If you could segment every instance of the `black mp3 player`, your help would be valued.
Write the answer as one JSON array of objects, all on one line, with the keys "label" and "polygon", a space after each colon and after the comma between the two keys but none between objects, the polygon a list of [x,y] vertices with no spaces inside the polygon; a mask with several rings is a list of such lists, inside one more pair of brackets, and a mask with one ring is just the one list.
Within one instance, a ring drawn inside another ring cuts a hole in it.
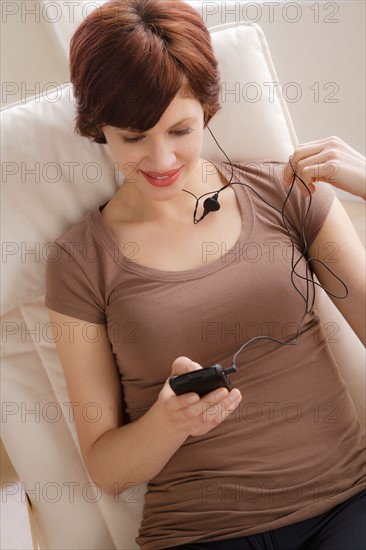
[{"label": "black mp3 player", "polygon": [[169,382],[170,386],[176,395],[179,395],[190,392],[195,392],[201,397],[214,390],[220,387],[225,387],[230,391],[232,387],[232,383],[226,374],[235,373],[237,369],[234,365],[229,368],[225,369],[219,364],[215,364],[214,366],[200,369],[179,375],[176,375],[169,378]]}]

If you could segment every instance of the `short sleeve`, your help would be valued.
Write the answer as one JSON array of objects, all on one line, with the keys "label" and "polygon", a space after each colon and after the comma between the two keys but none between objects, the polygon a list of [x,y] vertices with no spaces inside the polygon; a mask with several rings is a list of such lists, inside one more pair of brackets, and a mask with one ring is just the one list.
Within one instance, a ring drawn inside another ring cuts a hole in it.
[{"label": "short sleeve", "polygon": [[61,243],[54,241],[51,255],[47,259],[45,277],[45,305],[50,309],[66,315],[92,323],[104,324],[106,320],[102,294],[100,288],[98,266],[93,262],[86,261],[77,243]]},{"label": "short sleeve", "polygon": [[[329,184],[322,182],[316,182],[316,191],[309,196],[302,193],[295,182],[285,206],[285,213],[291,223],[299,230],[304,226],[304,233],[308,247],[312,244],[326,219],[336,194]],[[283,179],[285,163],[278,163],[275,172],[277,172],[275,179],[277,179],[276,185],[280,186],[280,193],[285,199],[291,188],[283,185]]]}]

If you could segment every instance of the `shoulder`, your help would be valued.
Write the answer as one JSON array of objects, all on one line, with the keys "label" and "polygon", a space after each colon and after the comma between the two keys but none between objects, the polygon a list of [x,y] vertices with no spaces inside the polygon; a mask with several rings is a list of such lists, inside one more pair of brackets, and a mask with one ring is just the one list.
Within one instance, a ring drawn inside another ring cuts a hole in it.
[{"label": "shoulder", "polygon": [[83,242],[94,238],[93,233],[92,220],[95,210],[82,217],[78,222],[71,225],[62,233],[55,238],[53,242],[57,245],[61,247],[65,246],[67,249],[68,243],[75,242]]},{"label": "shoulder", "polygon": [[105,282],[103,262],[101,260],[102,248],[96,232],[93,227],[91,212],[81,220],[69,228],[53,241],[52,252],[48,254],[45,273],[46,303],[47,307],[61,313],[91,322],[103,322],[105,307]]},{"label": "shoulder", "polygon": [[64,232],[54,239],[51,246],[52,254],[48,255],[47,264],[56,262],[59,266],[61,263],[76,263],[82,266],[85,262],[90,263],[95,263],[95,258],[100,256],[101,245],[97,224],[99,206],[88,213],[76,223],[67,228]]},{"label": "shoulder", "polygon": [[228,182],[230,181],[233,185],[240,184],[243,193],[247,195],[252,202],[254,208],[258,202],[258,207],[263,208],[267,202],[276,207],[276,209],[281,208],[286,198],[287,191],[284,185],[284,175],[287,163],[276,160],[267,160],[246,161],[237,161],[230,163],[227,162],[215,163]]},{"label": "shoulder", "polygon": [[316,192],[312,193],[305,185],[301,178],[301,174],[297,173],[291,173],[294,185],[285,185],[285,179],[286,171],[290,169],[287,162],[274,160],[261,160],[263,161],[239,162],[233,163],[234,171],[239,181],[252,185],[254,190],[270,197],[276,202],[280,200],[288,199],[289,204],[296,210],[300,211],[307,206],[310,198],[315,209],[326,203],[329,207],[335,194],[330,185],[322,182],[316,187]]},{"label": "shoulder", "polygon": [[284,171],[286,167],[286,163],[282,161],[270,160],[258,160],[256,161],[237,162],[233,163],[234,173],[240,182],[251,184],[255,190],[261,190],[263,193],[283,198],[286,194],[284,186]]},{"label": "shoulder", "polygon": [[[274,208],[282,217],[283,212],[288,221],[296,227],[305,229],[309,243],[311,242],[323,223],[330,209],[335,195],[334,191],[328,184],[321,182],[317,184],[315,193],[306,190],[305,186],[301,183],[301,174],[294,175],[292,186],[285,185],[285,172],[288,168],[288,163],[276,160],[261,160],[246,162],[233,162],[233,181],[242,184],[242,189],[250,198],[253,208],[258,212],[274,215]],[[230,165],[226,162],[226,172],[231,170]]]}]

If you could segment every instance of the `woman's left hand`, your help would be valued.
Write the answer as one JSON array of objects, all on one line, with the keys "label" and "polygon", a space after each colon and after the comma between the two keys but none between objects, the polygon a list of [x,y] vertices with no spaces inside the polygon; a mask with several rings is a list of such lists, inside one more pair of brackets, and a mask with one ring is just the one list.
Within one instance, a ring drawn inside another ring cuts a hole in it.
[{"label": "woman's left hand", "polygon": [[[316,186],[313,182],[326,182],[340,189],[362,198],[366,201],[365,157],[348,145],[338,137],[330,137],[325,139],[314,141],[299,145],[295,150],[290,159],[293,166],[297,173],[304,181],[312,193],[316,191]],[[284,181],[286,185],[291,185],[293,178],[293,172],[289,163],[285,167],[284,173],[285,177]],[[296,177],[296,182],[302,192],[308,197],[308,192],[300,181]]]}]

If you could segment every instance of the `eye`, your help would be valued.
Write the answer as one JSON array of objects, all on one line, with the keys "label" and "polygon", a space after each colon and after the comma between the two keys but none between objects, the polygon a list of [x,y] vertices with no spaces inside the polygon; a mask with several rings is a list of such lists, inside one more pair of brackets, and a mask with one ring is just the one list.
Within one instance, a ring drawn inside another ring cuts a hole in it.
[{"label": "eye", "polygon": [[181,136],[186,135],[191,133],[192,129],[193,128],[184,128],[186,129],[178,130],[174,130],[173,133],[177,136]]},{"label": "eye", "polygon": [[121,136],[121,141],[122,139],[123,143],[136,143],[143,139],[143,136],[140,136],[128,138],[124,136]]}]

